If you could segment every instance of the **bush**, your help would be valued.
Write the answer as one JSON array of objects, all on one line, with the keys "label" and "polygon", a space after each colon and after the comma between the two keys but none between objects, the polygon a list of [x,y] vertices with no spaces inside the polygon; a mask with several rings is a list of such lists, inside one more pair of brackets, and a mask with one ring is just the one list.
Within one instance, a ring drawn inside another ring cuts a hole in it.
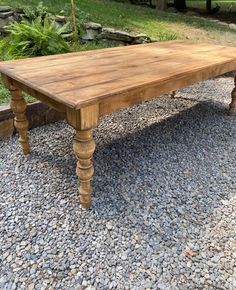
[{"label": "bush", "polygon": [[45,5],[44,7],[42,2],[39,2],[37,6],[33,9],[29,7],[25,7],[24,10],[25,16],[29,19],[34,20],[38,18],[38,17],[42,17],[40,18],[43,19],[48,16],[49,16],[48,8]]},{"label": "bush", "polygon": [[15,23],[11,24],[7,27],[7,31],[11,34],[7,38],[3,39],[0,43],[0,52],[4,59],[14,59],[24,57],[48,55],[68,52],[70,49],[69,44],[64,40],[72,35],[65,32],[68,30],[68,23],[59,29],[55,24],[55,22],[50,20],[47,15],[43,20],[40,16],[31,23],[26,20],[23,20],[19,23]]}]

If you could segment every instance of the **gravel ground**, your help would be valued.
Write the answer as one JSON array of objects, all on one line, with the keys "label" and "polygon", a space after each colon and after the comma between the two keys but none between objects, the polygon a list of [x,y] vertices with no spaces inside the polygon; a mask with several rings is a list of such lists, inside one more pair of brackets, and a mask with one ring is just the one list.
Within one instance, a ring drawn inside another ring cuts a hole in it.
[{"label": "gravel ground", "polygon": [[176,99],[164,96],[144,104],[130,108],[102,118],[99,126],[94,133],[97,144],[94,160],[96,171],[93,182],[94,190],[93,209],[86,211],[80,209],[77,191],[78,181],[74,171],[76,161],[71,148],[73,131],[64,121],[30,131],[32,155],[23,157],[18,146],[17,136],[0,142],[0,289],[78,289],[158,289],[163,290],[182,289],[236,289],[236,142],[236,118],[225,117],[226,107],[230,101],[230,93],[233,87],[233,78],[218,78],[189,87],[178,92]]}]

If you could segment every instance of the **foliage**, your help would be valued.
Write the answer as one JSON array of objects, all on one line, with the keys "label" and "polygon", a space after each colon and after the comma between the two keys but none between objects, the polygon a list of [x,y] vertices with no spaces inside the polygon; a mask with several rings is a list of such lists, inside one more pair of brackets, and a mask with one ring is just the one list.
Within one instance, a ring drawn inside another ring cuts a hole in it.
[{"label": "foliage", "polygon": [[26,17],[33,20],[37,19],[39,16],[42,20],[43,19],[48,16],[49,16],[48,7],[44,6],[42,2],[39,2],[37,6],[35,8],[27,7],[24,8],[24,12]]},{"label": "foliage", "polygon": [[10,99],[10,94],[8,90],[2,85],[0,85],[0,104],[4,103],[8,103]]},{"label": "foliage", "polygon": [[48,16],[46,16],[43,21],[40,16],[30,23],[26,20],[24,20],[19,23],[13,23],[8,26],[7,29],[10,34],[7,38],[3,39],[0,43],[0,51],[2,56],[3,54],[3,59],[13,59],[22,57],[26,57],[55,54],[67,52],[70,50],[68,43],[64,40],[72,35],[66,33],[69,25],[65,25],[60,29],[56,27],[55,22],[50,20]]}]

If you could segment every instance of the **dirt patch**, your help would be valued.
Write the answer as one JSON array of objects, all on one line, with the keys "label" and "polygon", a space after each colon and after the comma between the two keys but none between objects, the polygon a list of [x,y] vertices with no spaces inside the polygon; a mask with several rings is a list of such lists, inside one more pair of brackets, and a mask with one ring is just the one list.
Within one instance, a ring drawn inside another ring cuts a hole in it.
[{"label": "dirt patch", "polygon": [[234,11],[230,12],[222,11],[217,12],[219,13],[211,14],[207,13],[205,9],[195,8],[188,8],[189,11],[193,11],[198,13],[200,17],[215,19],[228,23],[232,23],[236,24],[236,12]]},{"label": "dirt patch", "polygon": [[224,45],[236,46],[236,39],[235,35],[231,32],[227,32],[223,33],[219,32],[209,31],[199,28],[189,27],[184,26],[186,25],[181,25],[171,24],[169,27],[178,34],[183,35],[184,38],[191,40],[195,42],[202,42],[215,44]]}]

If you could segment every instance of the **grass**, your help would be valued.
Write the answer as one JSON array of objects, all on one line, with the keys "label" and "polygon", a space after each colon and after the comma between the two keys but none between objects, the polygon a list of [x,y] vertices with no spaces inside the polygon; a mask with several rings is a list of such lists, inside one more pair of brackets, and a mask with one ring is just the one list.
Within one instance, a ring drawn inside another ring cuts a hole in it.
[{"label": "grass", "polygon": [[[145,33],[154,39],[158,40],[181,39],[189,39],[194,41],[209,42],[236,46],[236,33],[233,31],[219,24],[213,23],[206,19],[201,19],[195,18],[181,14],[175,14],[162,12],[158,12],[154,9],[148,7],[132,5],[128,3],[115,2],[110,0],[76,0],[77,8],[76,14],[81,23],[87,21],[92,21],[101,23],[105,27],[112,27],[134,33]],[[50,11],[55,14],[63,10],[65,15],[70,15],[70,0],[49,0],[44,2],[44,5],[48,6]],[[14,7],[27,7],[32,8],[37,6],[39,2],[38,0],[0,0],[0,5],[8,5]],[[0,89],[0,104],[8,100],[8,94],[2,89]],[[200,4],[205,6],[205,1],[195,1],[193,0],[186,3],[190,6],[196,6]],[[85,46],[76,47],[76,50],[85,50],[97,48],[97,45],[89,45]]]}]

